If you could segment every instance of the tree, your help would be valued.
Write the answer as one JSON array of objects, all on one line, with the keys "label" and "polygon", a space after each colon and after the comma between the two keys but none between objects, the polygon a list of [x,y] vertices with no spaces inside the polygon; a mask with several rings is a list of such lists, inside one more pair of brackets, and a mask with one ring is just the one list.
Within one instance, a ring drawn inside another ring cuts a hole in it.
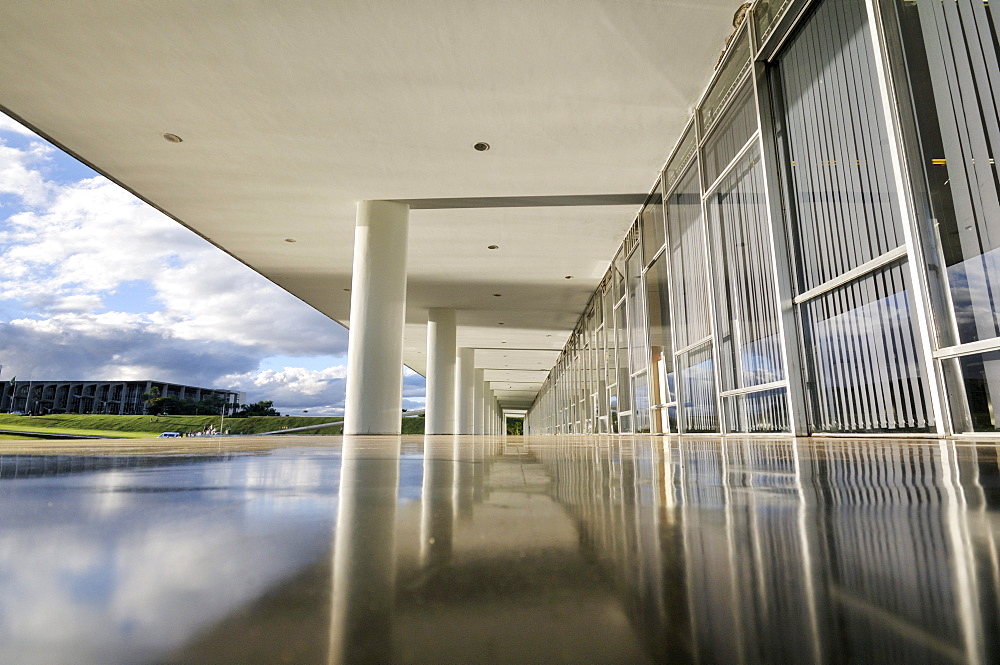
[{"label": "tree", "polygon": [[263,400],[253,404],[246,404],[242,405],[240,411],[234,416],[239,417],[270,416],[278,416],[282,415],[273,408],[273,401],[269,400]]}]

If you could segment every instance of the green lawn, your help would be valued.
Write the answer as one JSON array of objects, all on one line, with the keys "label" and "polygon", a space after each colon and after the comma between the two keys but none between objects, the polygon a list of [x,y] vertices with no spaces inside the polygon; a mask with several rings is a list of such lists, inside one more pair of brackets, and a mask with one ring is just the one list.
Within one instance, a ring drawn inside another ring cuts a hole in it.
[{"label": "green lawn", "polygon": [[[184,433],[204,431],[209,426],[220,427],[220,416],[132,416],[77,414],[59,414],[44,416],[18,416],[0,413],[0,430],[13,430],[21,432],[31,432],[101,436],[124,438],[150,438],[166,431]],[[342,433],[342,417],[300,417],[283,416],[273,417],[226,418],[222,428],[232,434],[256,434],[332,422],[332,427],[298,433],[305,435],[334,435]],[[424,434],[424,417],[402,418],[402,434]]]},{"label": "green lawn", "polygon": [[[122,437],[127,438],[147,438],[166,431],[183,433],[204,431],[209,426],[220,427],[220,416],[131,416],[76,414],[57,414],[45,416],[17,416],[0,413],[0,429],[23,431]],[[281,417],[226,418],[222,428],[232,434],[253,434],[331,422],[339,423],[343,418],[337,417]],[[330,434],[335,431],[331,428],[302,433]]]}]

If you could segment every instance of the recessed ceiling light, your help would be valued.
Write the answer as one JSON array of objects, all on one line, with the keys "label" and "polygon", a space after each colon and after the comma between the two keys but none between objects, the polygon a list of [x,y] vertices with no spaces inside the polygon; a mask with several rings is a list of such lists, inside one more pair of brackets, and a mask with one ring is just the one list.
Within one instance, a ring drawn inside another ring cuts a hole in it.
[{"label": "recessed ceiling light", "polygon": [[167,141],[173,143],[178,143],[183,142],[183,139],[177,135],[172,133],[165,133],[161,136]]},{"label": "recessed ceiling light", "polygon": [[487,247],[490,250],[494,250],[498,249],[498,245],[491,245]]},{"label": "recessed ceiling light", "polygon": [[283,240],[287,243],[295,243],[297,242],[296,239],[292,238],[286,238]]},{"label": "recessed ceiling light", "polygon": [[473,145],[474,149],[481,152],[490,150],[490,145],[485,142],[479,142]]}]

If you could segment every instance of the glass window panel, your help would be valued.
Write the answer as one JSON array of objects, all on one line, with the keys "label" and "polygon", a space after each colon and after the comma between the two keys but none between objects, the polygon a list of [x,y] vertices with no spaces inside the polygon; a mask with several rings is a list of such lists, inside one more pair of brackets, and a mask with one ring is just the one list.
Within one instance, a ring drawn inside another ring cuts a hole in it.
[{"label": "glass window panel", "polygon": [[718,420],[716,414],[716,394],[712,348],[710,343],[681,355],[681,377],[684,402],[682,411],[684,432],[718,432]]},{"label": "glass window panel", "polygon": [[649,330],[651,381],[651,399],[655,405],[662,405],[677,400],[674,382],[674,369],[668,284],[669,275],[665,255],[660,255],[646,273],[647,299]]},{"label": "glass window panel", "polygon": [[725,112],[717,127],[713,129],[702,150],[703,180],[706,188],[712,184],[746,144],[750,137],[757,129],[757,116],[751,81],[747,80],[737,94],[733,103]]},{"label": "glass window panel", "polygon": [[679,142],[676,150],[669,160],[664,171],[663,188],[665,192],[670,190],[687,171],[690,162],[695,153],[697,146],[696,136],[693,127],[689,127]]},{"label": "glass window panel", "polygon": [[628,332],[625,306],[621,306],[615,309],[616,317],[617,359],[618,407],[619,411],[627,411],[631,409],[630,390],[630,378],[628,344]]},{"label": "glass window panel", "polygon": [[714,83],[702,102],[700,111],[703,129],[709,127],[733,92],[733,88],[743,72],[749,68],[750,62],[750,51],[748,33],[744,28],[738,36],[736,41],[729,49],[729,55],[722,67]]},{"label": "glass window panel", "polygon": [[964,356],[956,360],[960,366],[963,394],[953,401],[962,402],[961,408],[967,411],[971,420],[972,431],[983,432],[997,432],[1000,428],[998,421],[1000,417],[1000,350],[987,353]]},{"label": "glass window panel", "polygon": [[634,402],[633,417],[634,433],[649,433],[650,429],[649,412],[649,393],[647,376],[644,372],[634,377],[634,388],[633,392]]},{"label": "glass window panel", "polygon": [[653,258],[665,243],[665,231],[662,200],[662,185],[658,182],[653,194],[647,201],[640,213],[643,255],[643,266],[648,265]]},{"label": "glass window panel", "polygon": [[803,293],[904,244],[883,113],[877,86],[874,57],[863,0],[824,0],[782,53],[774,80],[784,112],[778,119],[785,124],[779,130],[788,190],[787,206],[794,221],[793,227],[798,253],[798,287]]},{"label": "glass window panel", "polygon": [[729,431],[735,433],[776,433],[789,431],[786,389],[782,388],[733,396],[723,399],[723,406]]},{"label": "glass window panel", "polygon": [[627,302],[628,306],[628,317],[631,358],[630,372],[633,374],[646,369],[647,362],[646,351],[646,336],[645,295],[642,287],[641,268],[641,253],[637,249],[630,256],[627,262],[628,290]]},{"label": "glass window panel", "polygon": [[895,4],[919,143],[918,161],[923,165],[929,209],[924,221],[924,240],[931,266],[944,265],[944,270],[931,270],[931,275],[947,292],[942,310],[952,310],[946,320],[939,322],[941,340],[944,346],[1000,337],[1000,316],[997,300],[1000,295],[1000,181],[995,160],[1000,149],[1000,47],[997,40],[997,23],[990,4],[979,0],[953,0],[949,2],[897,0]]},{"label": "glass window panel", "polygon": [[614,285],[613,292],[613,300],[612,305],[616,304],[625,294],[626,287],[625,278],[625,265],[624,252],[622,247],[617,254],[613,262]]},{"label": "glass window panel", "polygon": [[759,159],[759,148],[754,147],[739,161],[709,198],[707,204],[714,247],[712,252],[716,303],[719,312],[716,332],[720,357],[721,390],[726,391],[779,381],[785,378],[782,358],[780,329],[772,253],[768,236],[767,205],[764,188],[764,177]]},{"label": "glass window panel", "polygon": [[708,287],[705,263],[705,244],[700,189],[698,183],[696,164],[692,164],[672,194],[668,197],[666,211],[669,228],[670,262],[672,270],[673,319],[679,347],[683,348],[709,336],[710,330],[708,299]]},{"label": "glass window panel", "polygon": [[933,427],[927,406],[927,379],[915,339],[911,317],[908,273],[903,262],[898,262],[805,303],[801,309],[807,350],[814,386],[812,393],[814,427],[821,431],[868,432],[892,430],[927,431]]}]

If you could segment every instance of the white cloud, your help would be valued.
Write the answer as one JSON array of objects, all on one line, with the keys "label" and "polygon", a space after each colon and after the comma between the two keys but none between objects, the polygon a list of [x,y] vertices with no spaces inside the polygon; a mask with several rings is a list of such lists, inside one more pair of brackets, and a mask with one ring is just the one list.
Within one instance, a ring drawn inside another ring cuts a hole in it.
[{"label": "white cloud", "polygon": [[[11,311],[0,323],[0,348],[6,372],[39,379],[157,379],[246,390],[249,400],[268,399],[300,408],[341,410],[343,406],[343,367],[312,370],[289,367],[280,372],[258,370],[261,359],[268,357],[343,356],[347,349],[347,331],[337,324],[104,178],[96,177],[66,184],[46,180],[42,167],[54,159],[70,159],[39,141],[21,149],[0,143],[0,192],[20,201],[20,207],[8,207],[9,216],[0,219],[0,312]],[[125,313],[108,309],[108,302],[123,304],[136,284],[145,284],[144,297]],[[0,131],[20,131],[10,127],[0,117]]]}]

